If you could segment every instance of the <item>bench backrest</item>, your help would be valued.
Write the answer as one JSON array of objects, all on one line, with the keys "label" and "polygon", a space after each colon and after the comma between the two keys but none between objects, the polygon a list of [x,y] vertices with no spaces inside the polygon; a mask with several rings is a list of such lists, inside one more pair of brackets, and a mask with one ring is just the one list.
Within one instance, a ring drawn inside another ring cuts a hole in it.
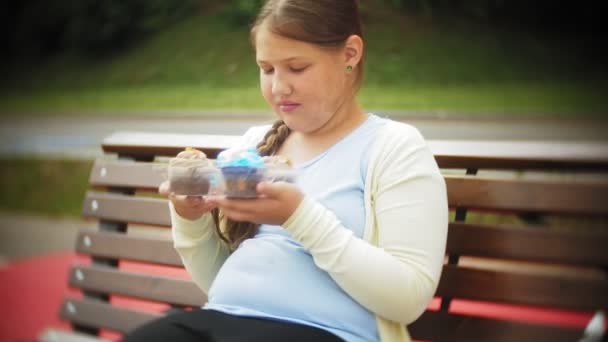
[{"label": "bench backrest", "polygon": [[[425,340],[572,341],[581,336],[581,328],[525,323],[518,320],[500,319],[458,311],[457,301],[486,302],[592,312],[599,309],[608,309],[608,168],[608,145],[598,143],[441,141],[428,141],[447,182],[451,216],[445,265],[437,293],[441,302],[409,327],[413,338]],[[64,298],[60,314],[78,330],[96,334],[100,328],[124,333],[172,308],[198,307],[204,304],[206,297],[188,278],[167,234],[145,235],[146,229],[157,231],[154,227],[170,228],[167,200],[154,195],[163,177],[158,170],[159,157],[173,156],[188,146],[199,148],[212,157],[235,142],[236,136],[180,135],[127,132],[114,134],[103,141],[103,149],[107,154],[119,156],[97,160],[90,175],[91,191],[87,193],[83,207],[84,216],[99,220],[99,230],[79,232],[75,250],[92,258],[92,264],[72,266],[69,284],[84,291],[84,299]],[[137,225],[139,234],[131,232]]]}]

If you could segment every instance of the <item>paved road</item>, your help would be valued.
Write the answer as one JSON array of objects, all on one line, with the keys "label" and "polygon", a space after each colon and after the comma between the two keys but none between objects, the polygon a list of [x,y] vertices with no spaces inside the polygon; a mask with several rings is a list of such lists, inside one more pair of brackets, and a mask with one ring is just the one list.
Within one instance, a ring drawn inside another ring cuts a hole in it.
[{"label": "paved road", "polygon": [[[73,250],[78,232],[83,229],[94,231],[98,229],[97,221],[93,220],[85,220],[78,217],[50,217],[38,214],[17,213],[5,211],[0,211],[0,272],[4,265],[11,261],[26,257],[69,250]],[[129,235],[146,236],[158,238],[170,238],[170,231],[164,228],[129,224]]]},{"label": "paved road", "polygon": [[[228,115],[225,120],[218,114],[212,119],[203,120],[190,117],[168,117],[140,118],[114,116],[110,118],[91,118],[73,117],[0,119],[0,155],[29,154],[46,156],[54,158],[60,156],[83,158],[93,158],[102,154],[98,146],[104,137],[115,131],[124,130],[151,132],[217,134],[242,134],[249,126],[271,122],[269,119],[248,117],[238,118]],[[394,118],[398,120],[405,121],[419,128],[427,139],[519,140],[599,140],[608,141],[608,122],[599,123],[586,121],[509,120],[413,119]]]},{"label": "paved road", "polygon": [[77,218],[51,218],[41,215],[0,212],[0,271],[3,264],[12,260],[35,255],[69,250],[73,250],[78,230],[82,228],[87,228],[92,230],[96,228],[96,223],[92,222],[87,222]]}]

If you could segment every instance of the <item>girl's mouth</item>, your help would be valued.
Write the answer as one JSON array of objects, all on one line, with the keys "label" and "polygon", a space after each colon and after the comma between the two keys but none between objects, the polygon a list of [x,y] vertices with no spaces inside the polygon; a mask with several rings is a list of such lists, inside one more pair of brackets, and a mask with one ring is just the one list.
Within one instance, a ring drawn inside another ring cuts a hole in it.
[{"label": "girl's mouth", "polygon": [[285,102],[279,102],[279,109],[283,112],[291,112],[293,111],[300,106],[300,104],[291,102],[283,101]]}]

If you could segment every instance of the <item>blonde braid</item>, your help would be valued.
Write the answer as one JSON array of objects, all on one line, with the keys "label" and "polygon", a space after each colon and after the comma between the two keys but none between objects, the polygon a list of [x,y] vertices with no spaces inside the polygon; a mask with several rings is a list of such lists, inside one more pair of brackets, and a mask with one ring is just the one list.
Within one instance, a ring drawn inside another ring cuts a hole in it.
[{"label": "blonde braid", "polygon": [[277,120],[272,126],[270,130],[266,134],[261,142],[257,146],[257,150],[260,155],[264,156],[268,156],[276,154],[284,142],[291,132],[288,126],[281,120]]},{"label": "blonde braid", "polygon": [[[240,244],[243,241],[254,236],[258,232],[259,225],[251,222],[235,221],[226,218],[218,209],[214,209],[212,213],[214,221],[216,225],[216,231],[221,239],[228,244],[231,251],[234,251]],[[261,142],[256,147],[259,154],[263,156],[268,156],[276,154],[291,132],[291,131],[282,120],[278,120],[273,124],[271,128],[266,134]],[[220,227],[220,221],[225,220],[225,227],[222,231]]]}]

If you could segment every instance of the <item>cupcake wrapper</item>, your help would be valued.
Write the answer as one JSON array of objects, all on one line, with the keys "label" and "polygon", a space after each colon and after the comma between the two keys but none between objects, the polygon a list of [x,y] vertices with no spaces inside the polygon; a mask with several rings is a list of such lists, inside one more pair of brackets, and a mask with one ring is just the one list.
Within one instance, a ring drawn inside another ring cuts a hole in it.
[{"label": "cupcake wrapper", "polygon": [[261,170],[255,168],[235,166],[237,167],[225,167],[221,169],[225,184],[224,195],[229,198],[254,198],[258,196],[256,190],[257,184],[264,178]]}]

